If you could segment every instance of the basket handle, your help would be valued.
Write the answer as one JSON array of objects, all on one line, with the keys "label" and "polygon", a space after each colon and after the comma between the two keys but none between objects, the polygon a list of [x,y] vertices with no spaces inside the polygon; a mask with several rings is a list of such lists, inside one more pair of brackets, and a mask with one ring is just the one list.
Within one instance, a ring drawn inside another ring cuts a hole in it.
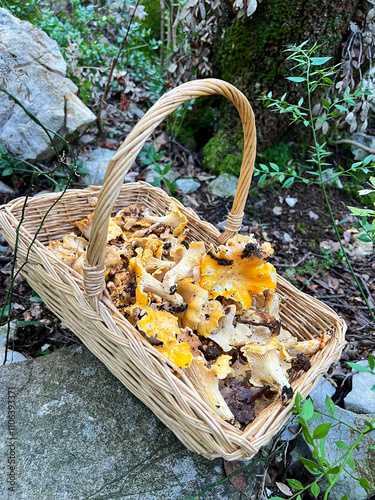
[{"label": "basket handle", "polygon": [[96,301],[100,296],[105,286],[105,258],[109,221],[113,207],[118,197],[125,176],[149,137],[160,123],[171,113],[186,101],[209,95],[218,94],[224,96],[233,102],[239,113],[244,131],[244,152],[238,185],[232,208],[227,218],[227,227],[224,233],[220,235],[219,242],[224,243],[230,238],[236,235],[241,228],[244,208],[253,172],[256,150],[256,136],[254,115],[250,104],[244,95],[232,85],[219,79],[203,79],[185,83],[165,94],[155,103],[137,124],[116,153],[110,160],[105,175],[102,188],[99,194],[92,223],[90,239],[87,252],[86,262],[83,268],[84,276],[84,284],[87,295]]}]

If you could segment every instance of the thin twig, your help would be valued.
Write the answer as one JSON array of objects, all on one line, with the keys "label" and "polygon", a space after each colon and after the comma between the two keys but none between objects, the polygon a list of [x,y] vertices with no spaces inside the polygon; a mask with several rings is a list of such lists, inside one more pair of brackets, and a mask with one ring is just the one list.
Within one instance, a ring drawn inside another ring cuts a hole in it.
[{"label": "thin twig", "polygon": [[340,139],[335,142],[335,144],[347,144],[352,145],[356,147],[361,149],[370,154],[375,155],[375,150],[372,149],[356,141],[351,140],[347,139]]},{"label": "thin twig", "polygon": [[117,55],[113,58],[110,69],[104,92],[101,100],[100,101],[97,113],[97,123],[98,129],[100,134],[102,134],[101,119],[101,113],[103,104],[107,98],[112,80],[113,74],[115,68],[119,58],[126,44],[128,35],[140,0],[137,0],[135,7],[128,25],[126,33],[120,45]]}]

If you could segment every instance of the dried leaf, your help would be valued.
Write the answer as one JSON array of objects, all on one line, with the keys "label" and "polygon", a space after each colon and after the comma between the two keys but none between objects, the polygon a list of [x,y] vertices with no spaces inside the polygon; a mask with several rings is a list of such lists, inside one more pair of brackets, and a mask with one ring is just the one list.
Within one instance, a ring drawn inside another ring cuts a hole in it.
[{"label": "dried leaf", "polygon": [[[247,483],[245,474],[242,472],[237,474],[228,480],[236,490],[243,493],[247,490]],[[241,464],[237,461],[231,461],[223,460],[224,470],[227,477],[241,468]]]}]

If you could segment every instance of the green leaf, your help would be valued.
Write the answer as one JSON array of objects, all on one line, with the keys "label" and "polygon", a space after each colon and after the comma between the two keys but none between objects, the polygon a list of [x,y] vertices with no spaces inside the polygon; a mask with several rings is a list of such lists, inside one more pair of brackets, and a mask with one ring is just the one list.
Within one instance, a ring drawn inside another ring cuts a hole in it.
[{"label": "green leaf", "polygon": [[350,468],[354,471],[355,469],[355,463],[352,457],[350,457],[347,459],[347,463]]},{"label": "green leaf", "polygon": [[349,500],[348,496],[346,494],[340,499],[343,500]]},{"label": "green leaf", "polygon": [[293,479],[286,479],[286,480],[291,488],[298,490],[300,490],[304,488],[301,482],[297,480]]},{"label": "green leaf", "polygon": [[337,441],[335,442],[339,449],[344,450],[348,449],[350,447],[347,444],[341,441]]},{"label": "green leaf", "polygon": [[314,408],[312,400],[309,397],[302,406],[301,414],[301,418],[305,419],[303,420],[308,420],[313,416],[314,412]]},{"label": "green leaf", "polygon": [[322,100],[322,105],[326,108],[328,109],[330,106],[330,104],[327,100],[323,99]]},{"label": "green leaf", "polygon": [[29,300],[31,302],[39,303],[43,303],[43,300],[39,297],[30,297]]},{"label": "green leaf", "polygon": [[371,154],[367,156],[363,161],[363,166],[365,166],[371,162],[372,156]]},{"label": "green leaf", "polygon": [[344,106],[339,104],[335,104],[334,106],[341,111],[346,112],[349,110]]},{"label": "green leaf", "polygon": [[370,242],[372,241],[370,237],[365,234],[361,234],[358,238],[358,240],[359,240],[363,242]]},{"label": "green leaf", "polygon": [[286,188],[292,185],[294,181],[294,177],[289,177],[291,178],[286,179],[282,186],[282,188]]},{"label": "green leaf", "polygon": [[339,473],[340,469],[339,465],[334,467],[326,471],[326,474],[331,474],[333,475]]},{"label": "green leaf", "polygon": [[313,483],[310,488],[312,493],[313,494],[315,498],[317,498],[320,492],[320,488],[317,483]]},{"label": "green leaf", "polygon": [[14,168],[8,167],[4,169],[2,173],[2,176],[6,177],[7,176],[11,175],[13,173],[13,169]]},{"label": "green leaf", "polygon": [[324,82],[330,85],[333,85],[334,83],[332,80],[327,77],[324,77],[323,80]]},{"label": "green leaf", "polygon": [[162,175],[163,172],[159,164],[155,164],[154,168],[155,170],[158,174]]},{"label": "green leaf", "polygon": [[311,60],[311,64],[314,66],[320,66],[324,64],[330,60],[332,58],[330,57],[312,57]]},{"label": "green leaf", "polygon": [[160,185],[162,178],[163,177],[158,177],[152,184],[152,185],[158,187],[156,186],[160,186]]},{"label": "green leaf", "polygon": [[[375,384],[374,384],[371,389],[373,391],[375,391]],[[374,448],[375,450],[375,447]]]},{"label": "green leaf", "polygon": [[313,439],[320,439],[326,436],[328,433],[332,425],[332,423],[323,423],[325,424],[321,424],[316,427],[313,433]]},{"label": "green leaf", "polygon": [[309,472],[313,474],[317,474],[319,471],[319,465],[311,460],[307,459],[303,457],[298,457],[298,460],[302,462],[305,467]]},{"label": "green leaf", "polygon": [[12,309],[14,305],[14,303],[9,304],[11,305],[8,304],[0,309],[0,316],[3,315],[5,317],[7,317]]},{"label": "green leaf", "polygon": [[301,77],[287,77],[287,79],[293,82],[299,83],[305,81],[305,78]]},{"label": "green leaf", "polygon": [[266,179],[267,178],[267,174],[262,174],[264,175],[261,175],[258,181],[258,185],[259,184],[263,183]]},{"label": "green leaf", "polygon": [[277,164],[270,162],[270,164],[271,168],[277,172],[279,172],[279,166]]},{"label": "green leaf", "polygon": [[369,483],[365,478],[361,478],[359,481],[360,485],[366,490],[371,488],[370,484]]},{"label": "green leaf", "polygon": [[349,362],[345,362],[354,369],[360,372],[363,372],[367,373],[371,370],[365,366],[361,365],[357,363]]},{"label": "green leaf", "polygon": [[335,405],[330,397],[327,394],[325,401],[325,406],[330,415],[332,415],[333,416],[335,412]]}]

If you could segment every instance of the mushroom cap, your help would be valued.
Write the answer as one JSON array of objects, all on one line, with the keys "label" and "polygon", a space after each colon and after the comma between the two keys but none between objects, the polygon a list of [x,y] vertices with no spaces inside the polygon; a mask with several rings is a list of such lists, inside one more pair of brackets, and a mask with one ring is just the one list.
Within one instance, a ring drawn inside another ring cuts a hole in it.
[{"label": "mushroom cap", "polygon": [[208,298],[208,292],[198,285],[193,283],[190,278],[185,278],[178,283],[178,292],[183,298],[188,307],[184,312],[181,319],[183,327],[191,327],[194,331],[198,327],[200,320],[202,309],[204,304]]},{"label": "mushroom cap", "polygon": [[241,350],[249,363],[249,367],[251,370],[251,377],[250,382],[254,385],[260,387],[267,385],[272,391],[282,394],[285,402],[291,398],[292,390],[288,378],[287,370],[290,368],[290,356],[282,343],[275,339],[271,339],[266,345],[254,344],[249,344],[241,348]]},{"label": "mushroom cap", "polygon": [[178,342],[177,337],[181,336],[181,332],[177,324],[177,318],[173,315],[165,311],[159,311],[148,307],[142,308],[146,313],[137,323],[138,328],[142,331],[149,337],[155,337],[163,343],[162,347],[156,347],[157,350],[164,355],[178,367],[183,368],[190,365],[192,358],[189,344],[182,342]]},{"label": "mushroom cap", "polygon": [[234,417],[221,394],[219,388],[219,380],[227,377],[232,371],[229,365],[230,356],[224,355],[219,357],[217,361],[209,368],[206,367],[203,357],[195,357],[193,358],[190,366],[186,370],[187,375],[192,382],[195,388],[204,401],[208,404],[213,411],[225,420],[234,420]]},{"label": "mushroom cap", "polygon": [[192,242],[187,250],[184,252],[182,257],[175,266],[166,273],[163,280],[163,285],[164,289],[167,293],[171,293],[178,283],[180,281],[186,278],[192,278],[196,279],[200,274],[200,266],[202,258],[206,250],[203,242]]},{"label": "mushroom cap", "polygon": [[225,315],[224,309],[222,305],[219,301],[215,300],[207,300],[202,309],[199,323],[197,329],[198,334],[203,336],[207,338],[214,331],[218,328],[220,318]]},{"label": "mushroom cap", "polygon": [[233,304],[226,309],[226,315],[220,318],[218,328],[209,335],[209,338],[218,344],[223,350],[225,352],[231,351],[235,347],[244,345],[252,341],[252,332],[248,326],[239,323],[236,326],[233,324],[236,312],[236,308]]},{"label": "mushroom cap", "polygon": [[201,286],[210,291],[210,298],[215,298],[219,296],[241,302],[246,309],[250,308],[253,295],[261,293],[265,289],[275,289],[276,285],[276,272],[273,266],[252,254],[249,258],[243,258],[236,256],[231,260],[222,259],[218,260],[215,255],[211,253],[206,255],[202,260],[201,267]]},{"label": "mushroom cap", "polygon": [[170,211],[164,216],[152,216],[147,209],[144,213],[144,218],[150,222],[157,223],[169,226],[174,228],[173,235],[178,236],[182,233],[188,222],[187,217],[181,212],[176,204],[172,201],[169,208]]}]

